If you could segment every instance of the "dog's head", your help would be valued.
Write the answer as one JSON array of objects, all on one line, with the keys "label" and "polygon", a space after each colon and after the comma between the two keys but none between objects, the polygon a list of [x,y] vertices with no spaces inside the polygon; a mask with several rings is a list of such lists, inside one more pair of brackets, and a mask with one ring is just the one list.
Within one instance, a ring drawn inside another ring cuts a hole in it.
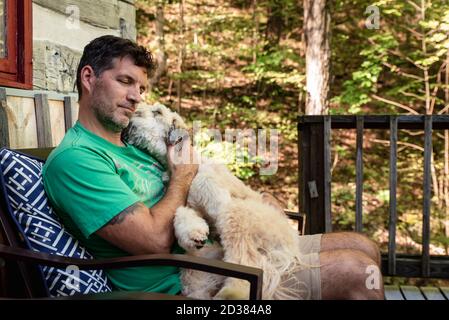
[{"label": "dog's head", "polygon": [[159,103],[152,105],[141,103],[133,116],[130,120],[129,126],[123,132],[123,138],[129,143],[137,147],[146,151],[155,157],[164,164],[166,163],[167,145],[174,145],[180,142],[184,139],[188,137],[187,127],[184,121],[177,113],[172,111],[165,106]]}]

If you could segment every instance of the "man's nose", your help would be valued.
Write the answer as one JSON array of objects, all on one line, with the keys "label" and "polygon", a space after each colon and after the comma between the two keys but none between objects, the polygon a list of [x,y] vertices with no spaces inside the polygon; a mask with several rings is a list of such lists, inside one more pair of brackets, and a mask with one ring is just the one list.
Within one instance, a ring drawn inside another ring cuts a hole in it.
[{"label": "man's nose", "polygon": [[134,103],[136,104],[141,102],[142,101],[142,97],[140,93],[140,88],[137,89],[133,88],[134,89],[130,89],[128,93],[128,99]]}]

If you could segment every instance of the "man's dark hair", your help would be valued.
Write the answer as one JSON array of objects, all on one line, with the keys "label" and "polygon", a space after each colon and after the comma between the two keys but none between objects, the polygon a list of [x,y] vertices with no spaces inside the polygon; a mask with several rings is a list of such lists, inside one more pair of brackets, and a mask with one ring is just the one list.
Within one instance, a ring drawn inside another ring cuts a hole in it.
[{"label": "man's dark hair", "polygon": [[81,70],[85,65],[90,65],[94,71],[95,76],[99,77],[103,71],[113,68],[113,59],[128,56],[133,59],[136,66],[143,67],[147,70],[148,75],[151,75],[155,67],[155,63],[152,54],[145,48],[130,40],[110,35],[104,35],[93,40],[85,47],[77,69],[76,84],[80,100],[82,94],[81,79]]}]

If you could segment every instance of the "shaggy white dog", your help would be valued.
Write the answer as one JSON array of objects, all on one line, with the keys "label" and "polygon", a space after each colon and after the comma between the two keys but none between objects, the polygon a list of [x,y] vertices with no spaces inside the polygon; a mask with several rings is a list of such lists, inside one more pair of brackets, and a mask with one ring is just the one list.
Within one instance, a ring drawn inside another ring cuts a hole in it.
[{"label": "shaggy white dog", "polygon": [[[290,225],[286,216],[277,209],[262,201],[262,196],[245,185],[239,179],[232,175],[225,165],[201,158],[198,172],[191,185],[188,196],[187,207],[178,208],[175,215],[174,228],[179,245],[192,255],[224,260],[228,262],[261,268],[264,272],[263,283],[263,299],[297,299],[306,296],[302,290],[308,290],[296,280],[295,275],[302,267],[311,267],[301,264],[299,250],[299,235]],[[174,144],[186,136],[186,125],[179,115],[160,104],[150,106],[142,104],[137,110],[124,134],[124,138],[130,143],[154,156],[166,166],[167,144]],[[203,272],[184,269],[181,276],[184,295],[202,299],[247,299],[249,295],[249,283],[243,280],[221,276]],[[213,239],[211,244],[207,239]]]}]

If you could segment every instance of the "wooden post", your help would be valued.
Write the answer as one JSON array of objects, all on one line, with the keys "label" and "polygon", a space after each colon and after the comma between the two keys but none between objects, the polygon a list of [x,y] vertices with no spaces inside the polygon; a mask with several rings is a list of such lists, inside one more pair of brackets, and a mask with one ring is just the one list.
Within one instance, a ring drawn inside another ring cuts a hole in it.
[{"label": "wooden post", "polygon": [[67,96],[65,97],[64,98],[64,110],[65,128],[66,133],[73,125],[73,110],[75,107],[75,98],[71,96]]},{"label": "wooden post", "polygon": [[397,138],[398,120],[396,116],[391,116],[390,121],[390,183],[389,190],[390,188],[389,210],[390,214],[389,219],[389,233],[388,256],[388,275],[396,275],[396,235],[397,213],[396,207],[397,205],[396,197],[397,193]]},{"label": "wooden post", "polygon": [[48,99],[46,94],[35,94],[35,102],[36,122],[38,143],[38,147],[41,148],[52,147],[53,145],[52,138],[51,123],[49,107]]},{"label": "wooden post", "polygon": [[327,232],[331,232],[330,187],[330,150],[329,146],[330,132],[330,117],[325,121],[325,117],[321,117],[321,122],[310,124],[306,123],[300,119],[299,127],[301,139],[300,140],[300,188],[302,197],[300,205],[300,209],[306,216],[306,221],[305,234],[313,234]]},{"label": "wooden post", "polygon": [[431,197],[431,164],[432,142],[432,116],[427,114],[424,118],[425,137],[424,146],[424,164],[423,209],[422,239],[422,277],[428,277],[430,273],[430,255],[429,251],[430,239],[430,219]]},{"label": "wooden post", "polygon": [[332,226],[331,203],[331,116],[324,116],[323,139],[322,144],[323,142],[323,175],[324,179],[323,192],[325,228],[325,232],[332,232]]},{"label": "wooden post", "polygon": [[363,141],[364,121],[363,116],[356,116],[356,129],[357,133],[356,140],[356,207],[355,232],[362,232],[363,220],[362,222],[363,216]]},{"label": "wooden post", "polygon": [[5,88],[0,88],[0,147],[10,147],[9,134],[8,120],[6,106],[7,108],[7,99],[6,92]]}]

